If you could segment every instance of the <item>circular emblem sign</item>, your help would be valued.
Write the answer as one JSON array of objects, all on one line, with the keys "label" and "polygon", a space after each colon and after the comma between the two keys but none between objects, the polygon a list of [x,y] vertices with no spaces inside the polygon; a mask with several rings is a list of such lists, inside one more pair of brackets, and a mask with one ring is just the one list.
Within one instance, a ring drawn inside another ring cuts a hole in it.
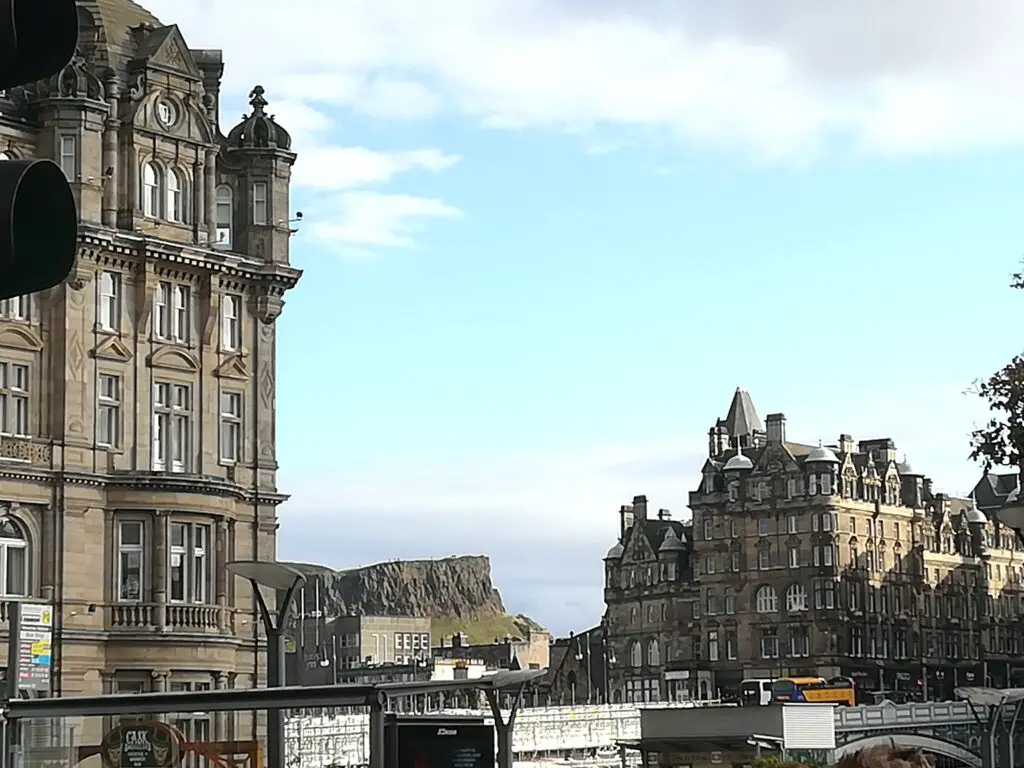
[{"label": "circular emblem sign", "polygon": [[174,768],[179,765],[181,758],[181,740],[179,734],[170,726],[161,722],[152,721],[148,722],[127,723],[116,727],[106,734],[101,744],[101,756],[107,768]]}]

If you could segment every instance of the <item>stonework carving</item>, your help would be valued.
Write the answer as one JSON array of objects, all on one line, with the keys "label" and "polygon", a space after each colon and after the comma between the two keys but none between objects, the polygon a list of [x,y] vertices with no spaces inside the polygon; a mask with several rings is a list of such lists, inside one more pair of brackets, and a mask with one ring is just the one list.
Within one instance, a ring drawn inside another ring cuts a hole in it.
[{"label": "stonework carving", "polygon": [[6,325],[0,328],[0,347],[36,352],[42,349],[43,343],[35,333],[28,328],[17,325]]},{"label": "stonework carving", "polygon": [[79,49],[65,67],[56,75],[47,80],[40,83],[38,89],[40,98],[86,99],[97,101],[104,101],[106,97],[104,84],[94,73]]},{"label": "stonework carving", "polygon": [[278,296],[265,293],[259,297],[257,304],[257,315],[261,322],[268,325],[274,323],[280,315],[283,310],[284,303],[282,298]]},{"label": "stonework carving", "polygon": [[0,442],[0,459],[16,460],[36,464],[49,464],[52,460],[52,450],[50,445],[34,443],[30,440],[11,437],[1,437]]}]

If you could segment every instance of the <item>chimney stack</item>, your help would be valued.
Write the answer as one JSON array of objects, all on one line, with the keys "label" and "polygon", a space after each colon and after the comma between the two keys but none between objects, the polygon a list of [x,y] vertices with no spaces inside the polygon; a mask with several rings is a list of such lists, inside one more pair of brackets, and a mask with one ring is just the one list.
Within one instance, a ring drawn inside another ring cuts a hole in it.
[{"label": "chimney stack", "polygon": [[634,496],[632,507],[633,507],[633,518],[643,521],[647,521],[647,497],[644,495]]},{"label": "chimney stack", "polygon": [[767,443],[771,444],[782,444],[786,442],[785,427],[785,416],[779,412],[772,414],[767,414],[766,421]]},{"label": "chimney stack", "polygon": [[626,533],[628,531],[632,528],[634,520],[634,512],[632,507],[628,505],[622,505],[620,508],[620,542],[624,542]]},{"label": "chimney stack", "polygon": [[664,521],[671,520],[671,515],[669,509],[658,509],[658,519]]},{"label": "chimney stack", "polygon": [[847,434],[841,434],[839,438],[839,448],[841,453],[846,454],[850,454],[854,452],[854,441],[851,435]]}]

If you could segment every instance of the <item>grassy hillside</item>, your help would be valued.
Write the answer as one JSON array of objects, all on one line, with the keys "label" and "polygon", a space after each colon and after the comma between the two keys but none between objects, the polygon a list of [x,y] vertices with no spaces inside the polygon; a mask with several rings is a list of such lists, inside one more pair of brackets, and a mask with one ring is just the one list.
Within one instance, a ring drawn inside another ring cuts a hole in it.
[{"label": "grassy hillside", "polygon": [[458,632],[463,632],[468,635],[470,642],[474,644],[491,644],[496,638],[502,639],[507,635],[524,638],[530,629],[536,631],[543,628],[531,619],[522,615],[494,614],[471,619],[453,617],[435,618],[432,622],[432,643],[437,646],[443,637],[449,637]]}]

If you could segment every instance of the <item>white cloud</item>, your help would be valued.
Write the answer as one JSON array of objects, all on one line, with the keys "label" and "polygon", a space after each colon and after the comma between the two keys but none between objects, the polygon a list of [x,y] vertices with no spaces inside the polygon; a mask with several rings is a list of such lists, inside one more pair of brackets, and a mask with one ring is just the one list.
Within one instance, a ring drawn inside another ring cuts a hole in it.
[{"label": "white cloud", "polygon": [[414,235],[420,232],[425,224],[432,219],[455,219],[462,215],[460,210],[438,199],[399,194],[390,194],[362,190],[343,193],[332,198],[328,206],[320,207],[320,217],[310,225],[310,232],[316,238],[333,244],[342,251],[362,255],[376,248],[411,248],[415,246]]},{"label": "white cloud", "polygon": [[343,190],[387,183],[399,175],[419,170],[437,173],[448,168],[461,160],[458,156],[447,154],[435,149],[424,149],[408,151],[381,152],[362,147],[318,146],[314,144],[303,146],[301,162],[295,166],[293,179],[295,186],[323,190]]},{"label": "white cloud", "polygon": [[[1013,0],[995,0],[981,5],[951,0],[871,0],[865,3],[810,3],[793,0],[744,1],[656,0],[641,4],[618,0],[581,3],[564,0],[479,0],[470,5],[454,0],[427,0],[411,5],[400,0],[293,0],[286,15],[270,0],[251,0],[242,19],[231,0],[150,0],[149,5],[167,19],[180,23],[192,45],[223,47],[227,58],[226,79],[236,93],[261,79],[273,96],[348,106],[360,112],[391,117],[419,117],[450,108],[490,126],[576,129],[581,125],[658,128],[692,142],[746,149],[768,158],[808,156],[829,134],[846,134],[866,150],[889,152],[934,151],[1019,144],[1024,136],[1024,104],[1012,97],[1024,76],[1024,55],[1017,44],[1024,31],[1024,7]],[[274,57],[252,40],[273,36]],[[260,28],[265,18],[274,18],[273,30]]]}]

